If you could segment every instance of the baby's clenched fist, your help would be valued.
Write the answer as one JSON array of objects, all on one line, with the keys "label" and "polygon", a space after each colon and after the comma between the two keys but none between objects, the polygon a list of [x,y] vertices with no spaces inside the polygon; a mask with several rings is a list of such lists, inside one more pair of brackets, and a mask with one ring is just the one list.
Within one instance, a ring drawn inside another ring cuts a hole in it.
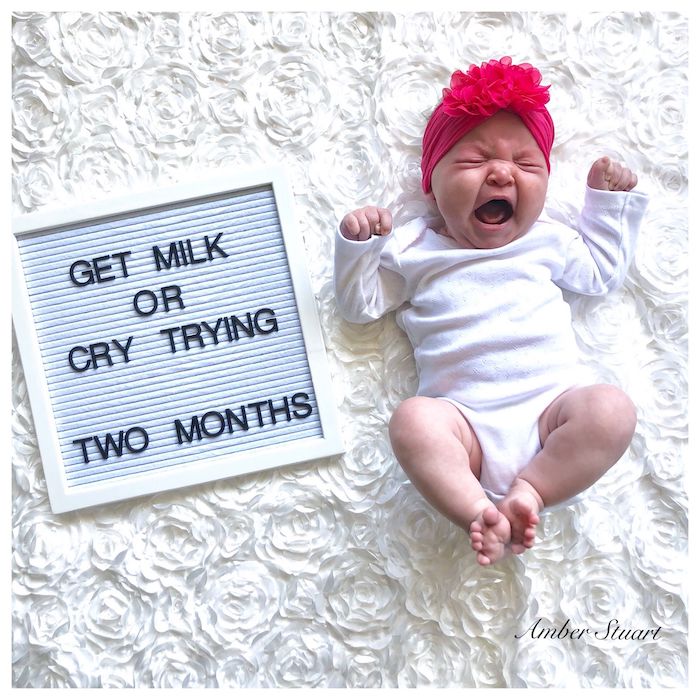
[{"label": "baby's clenched fist", "polygon": [[588,186],[595,189],[613,191],[630,191],[636,186],[638,181],[637,177],[630,169],[611,159],[606,156],[595,161],[592,166],[589,172],[587,182]]},{"label": "baby's clenched fist", "polygon": [[393,221],[391,211],[373,206],[369,206],[354,211],[345,215],[340,224],[340,231],[344,238],[355,241],[366,241],[373,235],[377,235],[381,236],[386,235],[391,231]]}]

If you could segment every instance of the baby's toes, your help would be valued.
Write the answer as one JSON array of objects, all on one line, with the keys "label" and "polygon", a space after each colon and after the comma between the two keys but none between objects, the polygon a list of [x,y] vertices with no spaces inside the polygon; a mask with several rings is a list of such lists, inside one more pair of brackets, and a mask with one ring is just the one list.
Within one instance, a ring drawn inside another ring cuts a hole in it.
[{"label": "baby's toes", "polygon": [[536,529],[533,525],[525,529],[523,535],[523,543],[526,548],[530,548],[534,545],[536,537]]},{"label": "baby's toes", "polygon": [[471,536],[471,546],[474,551],[479,551],[483,548],[483,544],[484,540],[482,533],[473,533]]},{"label": "baby's toes", "polygon": [[478,553],[476,557],[477,561],[477,563],[483,566],[487,566],[491,564],[492,562],[490,558],[484,554],[480,553]]}]

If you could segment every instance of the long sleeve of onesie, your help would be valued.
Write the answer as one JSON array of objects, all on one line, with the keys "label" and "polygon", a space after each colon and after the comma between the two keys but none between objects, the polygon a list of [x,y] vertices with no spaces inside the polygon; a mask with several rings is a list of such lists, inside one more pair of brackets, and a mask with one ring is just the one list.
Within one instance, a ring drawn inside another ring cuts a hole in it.
[{"label": "long sleeve of onesie", "polygon": [[623,282],[633,255],[640,225],[648,201],[646,196],[637,192],[612,192],[587,188],[584,206],[577,225],[578,235],[571,240],[565,255],[565,264],[560,276],[554,276],[553,281],[562,288],[586,295],[602,295],[620,287]]},{"label": "long sleeve of onesie", "polygon": [[393,232],[385,236],[371,238],[367,241],[362,242],[345,239],[338,230],[336,234],[335,249],[335,271],[334,280],[336,297],[341,314],[346,320],[356,323],[365,323],[379,318],[386,313],[399,307],[408,299],[408,291],[405,279],[401,274],[397,260],[396,251],[398,244]]}]

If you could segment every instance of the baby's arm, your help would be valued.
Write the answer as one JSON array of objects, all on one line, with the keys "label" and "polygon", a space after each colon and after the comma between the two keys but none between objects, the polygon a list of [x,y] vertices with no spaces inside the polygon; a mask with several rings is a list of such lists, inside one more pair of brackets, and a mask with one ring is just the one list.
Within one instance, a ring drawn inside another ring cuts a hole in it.
[{"label": "baby's arm", "polygon": [[335,241],[335,257],[334,286],[339,309],[344,319],[356,323],[364,323],[377,319],[387,312],[397,308],[407,300],[407,284],[399,269],[392,232],[393,217],[388,210],[372,206],[356,210],[346,215],[341,221]]},{"label": "baby's arm", "polygon": [[560,287],[583,294],[592,295],[606,294],[622,285],[632,258],[643,215],[648,202],[647,196],[632,189],[637,185],[637,177],[630,169],[606,156],[595,161],[591,167],[588,176],[585,203],[576,228],[579,235],[570,241],[566,252],[563,270],[553,279]]}]

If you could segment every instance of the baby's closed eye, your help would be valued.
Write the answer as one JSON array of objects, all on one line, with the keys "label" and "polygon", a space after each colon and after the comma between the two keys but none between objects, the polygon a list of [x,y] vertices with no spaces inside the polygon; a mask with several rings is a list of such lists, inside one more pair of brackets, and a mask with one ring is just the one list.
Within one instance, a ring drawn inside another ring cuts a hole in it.
[{"label": "baby's closed eye", "polygon": [[516,165],[520,168],[524,170],[533,171],[540,170],[546,166],[542,163],[536,160],[524,159],[520,159],[515,161]]}]

